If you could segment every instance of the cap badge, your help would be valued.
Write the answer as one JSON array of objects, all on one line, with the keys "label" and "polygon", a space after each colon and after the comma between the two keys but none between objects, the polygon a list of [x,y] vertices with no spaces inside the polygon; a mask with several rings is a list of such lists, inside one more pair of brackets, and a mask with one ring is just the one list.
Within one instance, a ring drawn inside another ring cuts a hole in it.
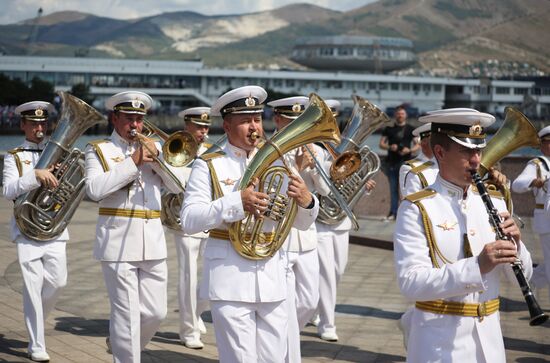
[{"label": "cap badge", "polygon": [[140,101],[136,99],[137,100],[132,100],[132,107],[136,108],[140,108],[141,104],[141,102]]},{"label": "cap badge", "polygon": [[44,115],[44,113],[42,109],[37,109],[34,111],[35,115],[36,116],[40,117]]},{"label": "cap badge", "polygon": [[301,107],[300,104],[296,103],[292,106],[292,111],[295,112],[299,112],[301,111]]},{"label": "cap badge", "polygon": [[474,136],[478,136],[481,135],[482,131],[482,128],[479,121],[476,122],[476,123],[469,127],[469,134]]},{"label": "cap badge", "polygon": [[206,113],[202,113],[200,117],[201,120],[208,120],[208,114]]},{"label": "cap badge", "polygon": [[256,101],[252,96],[248,96],[250,97],[247,97],[245,101],[245,105],[248,107],[254,107],[256,105]]}]

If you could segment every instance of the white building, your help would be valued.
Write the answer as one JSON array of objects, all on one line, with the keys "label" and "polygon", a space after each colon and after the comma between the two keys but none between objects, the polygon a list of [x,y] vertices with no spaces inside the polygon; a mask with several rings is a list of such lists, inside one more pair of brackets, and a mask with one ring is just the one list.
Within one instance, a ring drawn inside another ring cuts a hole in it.
[{"label": "white building", "polygon": [[0,56],[0,72],[11,78],[19,78],[27,83],[35,76],[54,84],[56,90],[68,90],[75,84],[84,83],[90,86],[90,91],[96,98],[94,105],[101,107],[104,99],[115,93],[128,89],[141,90],[153,96],[165,108],[173,111],[196,105],[209,105],[221,94],[231,88],[254,84],[283,93],[307,95],[314,91],[324,98],[334,98],[340,100],[345,108],[352,107],[351,94],[357,94],[378,105],[382,110],[406,103],[417,109],[419,113],[444,107],[472,107],[484,112],[500,113],[504,106],[520,106],[528,101],[535,104],[536,116],[547,117],[550,113],[550,87],[539,87],[532,81],[513,81],[382,75],[358,73],[218,69],[204,68],[202,61],[168,61],[53,57]]}]

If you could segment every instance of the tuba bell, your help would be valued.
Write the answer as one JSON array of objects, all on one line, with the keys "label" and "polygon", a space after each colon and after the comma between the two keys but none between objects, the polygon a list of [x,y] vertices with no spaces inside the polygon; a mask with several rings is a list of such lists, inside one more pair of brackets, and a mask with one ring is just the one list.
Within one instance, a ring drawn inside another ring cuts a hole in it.
[{"label": "tuba bell", "polygon": [[[271,196],[268,209],[262,218],[256,219],[253,214],[247,213],[244,220],[231,223],[229,229],[229,236],[233,247],[242,257],[253,260],[260,260],[273,256],[284,243],[296,217],[297,207],[295,200],[280,192],[285,178],[290,172],[285,166],[271,166],[275,161],[291,150],[307,144],[322,141],[340,142],[340,135],[336,121],[329,108],[320,97],[311,93],[309,106],[299,117],[276,134],[261,147],[251,160],[239,184],[239,190],[247,188],[252,180],[259,178],[259,190]],[[264,230],[266,220],[274,221],[273,225],[267,233]]]},{"label": "tuba bell", "polygon": [[16,199],[14,206],[14,214],[16,222],[21,232],[29,238],[39,242],[49,241],[60,235],[69,223],[85,193],[84,168],[81,164],[82,152],[75,148],[71,150],[74,143],[86,130],[96,124],[106,121],[103,115],[83,101],[65,92],[59,92],[62,102],[62,108],[57,126],[36,164],[35,169],[48,169],[51,165],[56,165],[53,173],[59,183],[57,187],[53,189],[41,187],[23,194]]},{"label": "tuba bell", "polygon": [[[351,210],[361,197],[364,186],[368,180],[376,174],[380,167],[380,159],[366,144],[366,139],[375,131],[391,121],[386,114],[364,98],[354,95],[354,107],[351,116],[342,133],[342,142],[334,149],[329,146],[328,150],[332,155],[334,160],[330,168],[330,176],[333,184],[347,203]],[[332,225],[339,223],[346,215],[332,193],[326,196],[318,195],[320,206],[318,221],[325,224]]]},{"label": "tuba bell", "polygon": [[540,148],[540,140],[536,129],[526,116],[517,109],[512,107],[506,107],[505,110],[506,115],[503,124],[491,139],[487,142],[487,146],[483,149],[479,171],[479,175],[482,177],[487,173],[490,168],[507,155],[516,150],[522,147],[528,146]]}]

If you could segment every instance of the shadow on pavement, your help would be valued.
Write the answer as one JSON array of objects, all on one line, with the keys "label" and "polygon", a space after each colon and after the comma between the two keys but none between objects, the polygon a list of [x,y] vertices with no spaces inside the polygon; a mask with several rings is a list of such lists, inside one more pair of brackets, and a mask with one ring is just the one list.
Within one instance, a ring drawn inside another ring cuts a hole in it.
[{"label": "shadow on pavement", "polygon": [[68,332],[68,333],[80,336],[107,336],[109,331],[109,320],[105,319],[88,319],[80,317],[60,317],[56,319],[56,324],[54,329],[60,331]]},{"label": "shadow on pavement", "polygon": [[[302,357],[315,358],[326,358],[340,361],[368,363],[383,362],[402,362],[407,359],[403,356],[380,353],[364,350],[354,346],[325,342],[320,340],[318,341],[310,341],[302,342],[301,348],[302,352]],[[304,335],[316,336],[316,334],[305,332],[300,333]]]},{"label": "shadow on pavement", "polygon": [[183,353],[165,350],[146,350],[142,352],[141,359],[142,363],[153,362],[157,363],[160,362],[188,362],[207,363],[211,363],[218,362],[218,360]]},{"label": "shadow on pavement", "polygon": [[504,342],[506,350],[513,350],[532,353],[545,354],[547,355],[550,354],[550,344],[540,344],[529,340],[512,338],[504,337]]},{"label": "shadow on pavement", "polygon": [[336,304],[336,312],[355,315],[364,316],[368,316],[386,319],[397,320],[400,318],[403,313],[401,312],[393,312],[387,311],[377,308],[367,306],[363,306],[344,304]]},{"label": "shadow on pavement", "polygon": [[[7,339],[4,334],[0,334],[0,353],[4,353],[14,357],[18,357],[27,358],[26,349],[29,343],[26,341],[11,339]],[[19,350],[24,349],[23,352]],[[2,358],[0,361],[4,361]]]}]

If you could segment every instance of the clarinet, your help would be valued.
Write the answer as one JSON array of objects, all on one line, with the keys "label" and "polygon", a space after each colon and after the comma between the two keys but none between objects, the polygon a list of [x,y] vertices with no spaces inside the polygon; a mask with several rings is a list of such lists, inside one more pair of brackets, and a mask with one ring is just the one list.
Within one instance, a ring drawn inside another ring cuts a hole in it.
[{"label": "clarinet", "polygon": [[[530,315],[530,326],[535,326],[540,325],[547,321],[548,317],[542,310],[535,298],[524,274],[521,262],[518,258],[511,266],[521,289],[524,298],[527,304]],[[478,190],[486,208],[489,218],[489,222],[494,229],[498,240],[511,240],[508,236],[504,234],[500,226],[499,226],[502,221],[495,207],[479,174],[475,170],[471,170],[472,178]]]}]

